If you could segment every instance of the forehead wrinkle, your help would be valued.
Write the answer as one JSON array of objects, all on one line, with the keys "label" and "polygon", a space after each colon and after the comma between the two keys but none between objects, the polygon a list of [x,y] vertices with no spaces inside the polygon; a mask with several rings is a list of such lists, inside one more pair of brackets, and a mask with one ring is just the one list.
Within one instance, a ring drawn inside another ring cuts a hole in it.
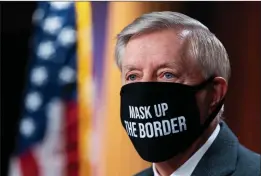
[{"label": "forehead wrinkle", "polygon": [[172,61],[170,62],[162,63],[157,66],[157,69],[168,68],[178,68],[178,69],[182,68],[181,64],[180,64],[176,61]]},{"label": "forehead wrinkle", "polygon": [[128,70],[133,70],[138,69],[137,65],[127,64],[129,65],[125,65],[124,64],[123,69],[130,71]]}]

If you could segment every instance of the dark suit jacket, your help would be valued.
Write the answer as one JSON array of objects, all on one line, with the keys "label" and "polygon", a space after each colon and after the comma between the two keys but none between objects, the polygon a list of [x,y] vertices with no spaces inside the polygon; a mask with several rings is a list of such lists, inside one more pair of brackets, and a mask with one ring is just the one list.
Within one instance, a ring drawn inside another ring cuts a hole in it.
[{"label": "dark suit jacket", "polygon": [[[261,176],[260,167],[260,155],[253,152],[241,145],[236,137],[225,123],[226,122],[221,122],[220,125],[221,129],[218,135],[213,143],[204,155],[196,167],[191,176]],[[153,171],[151,167],[135,175],[137,176],[153,176]]]}]

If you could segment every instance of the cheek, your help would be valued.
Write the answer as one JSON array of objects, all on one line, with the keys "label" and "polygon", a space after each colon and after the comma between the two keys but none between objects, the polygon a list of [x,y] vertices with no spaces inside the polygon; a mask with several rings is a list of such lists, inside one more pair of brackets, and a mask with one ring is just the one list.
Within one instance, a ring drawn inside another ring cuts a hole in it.
[{"label": "cheek", "polygon": [[207,91],[203,90],[203,91],[198,92],[196,95],[197,104],[200,112],[200,120],[202,124],[206,119],[209,114],[209,103]]}]

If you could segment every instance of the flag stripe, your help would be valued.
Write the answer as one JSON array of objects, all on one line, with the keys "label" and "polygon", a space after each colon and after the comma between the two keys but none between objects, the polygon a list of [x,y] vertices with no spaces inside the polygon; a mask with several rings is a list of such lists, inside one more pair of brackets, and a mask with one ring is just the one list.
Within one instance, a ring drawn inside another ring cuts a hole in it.
[{"label": "flag stripe", "polygon": [[[94,74],[97,91],[100,93],[103,82],[104,61],[105,55],[105,51],[107,28],[108,6],[109,2],[103,1],[105,2],[92,2],[92,11],[93,31],[92,29],[94,39],[93,42],[93,70],[93,74]],[[96,100],[100,100],[97,97],[101,94],[96,94]]]},{"label": "flag stripe", "polygon": [[79,154],[78,147],[79,143],[78,138],[78,124],[77,119],[78,121],[77,115],[78,117],[77,106],[77,102],[73,101],[68,101],[65,106],[65,121],[66,137],[66,141],[67,147],[66,145],[67,163],[66,168],[67,172],[66,176],[78,176],[79,174]]},{"label": "flag stripe", "polygon": [[105,116],[101,114],[103,106],[102,104],[104,101],[104,93],[102,92],[103,88],[103,80],[107,78],[103,76],[104,72],[104,63],[106,55],[105,54],[106,39],[108,22],[108,10],[109,2],[91,2],[92,8],[92,23],[93,21],[92,27],[93,37],[93,76],[95,84],[95,92],[94,107],[92,118],[93,116],[92,127],[93,137],[91,142],[92,148],[92,175],[99,176],[100,168],[100,163],[99,159],[101,154],[101,148],[103,127],[103,123]]},{"label": "flag stripe", "polygon": [[92,117],[93,99],[94,92],[93,91],[94,87],[92,79],[92,72],[93,74],[92,65],[93,67],[92,60],[92,25],[91,18],[92,20],[91,2],[76,2],[76,7],[78,38],[78,46],[77,50],[78,56],[78,86],[79,118],[79,136],[78,140],[80,141],[79,148],[79,159],[80,163],[79,168],[79,176],[84,176],[91,175],[91,158],[90,154],[92,133],[91,132]]},{"label": "flag stripe", "polygon": [[20,156],[20,165],[22,173],[22,176],[40,176],[39,169],[39,167],[35,158],[32,152],[31,151],[30,149],[29,151],[28,151],[24,153]]}]

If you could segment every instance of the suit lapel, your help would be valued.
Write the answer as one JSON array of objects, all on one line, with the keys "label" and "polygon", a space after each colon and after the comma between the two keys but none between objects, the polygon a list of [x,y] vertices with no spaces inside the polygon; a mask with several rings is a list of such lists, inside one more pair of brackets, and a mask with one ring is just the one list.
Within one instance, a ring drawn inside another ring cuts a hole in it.
[{"label": "suit lapel", "polygon": [[139,173],[133,176],[154,176],[153,170],[151,166],[150,168],[148,168]]},{"label": "suit lapel", "polygon": [[206,153],[204,155],[197,166],[192,174],[192,176],[226,176],[233,172],[235,170],[237,158],[238,141],[236,137],[231,131],[225,123],[226,122],[222,122],[220,123],[221,129],[217,137]]}]

